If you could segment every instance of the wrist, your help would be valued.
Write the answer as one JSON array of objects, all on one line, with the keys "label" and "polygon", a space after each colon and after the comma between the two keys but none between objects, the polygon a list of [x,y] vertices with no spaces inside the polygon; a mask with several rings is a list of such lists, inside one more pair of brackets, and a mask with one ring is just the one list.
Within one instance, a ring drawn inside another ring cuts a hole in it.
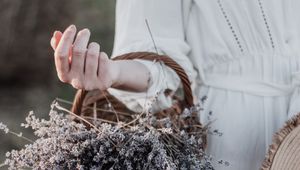
[{"label": "wrist", "polygon": [[147,90],[149,83],[149,79],[150,73],[147,67],[146,67],[142,64],[136,61],[130,60],[122,60],[118,61],[111,61],[110,69],[112,74],[110,74],[111,78],[111,85],[110,87],[122,90],[137,92],[143,92]]}]

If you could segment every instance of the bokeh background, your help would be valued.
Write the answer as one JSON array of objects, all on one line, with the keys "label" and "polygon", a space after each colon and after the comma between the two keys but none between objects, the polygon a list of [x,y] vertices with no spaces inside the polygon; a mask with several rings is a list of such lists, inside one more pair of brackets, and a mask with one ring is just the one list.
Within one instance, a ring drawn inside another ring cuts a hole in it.
[{"label": "bokeh background", "polygon": [[[52,101],[56,98],[72,101],[75,91],[71,86],[59,82],[55,70],[53,52],[49,44],[50,39],[54,30],[63,30],[71,24],[75,24],[78,29],[88,28],[92,31],[91,40],[101,43],[101,49],[111,55],[113,45],[114,33],[115,7],[115,0],[17,0],[0,0],[0,122],[7,124],[10,129],[16,132],[23,132],[23,136],[34,139],[31,129],[24,129],[20,127],[20,123],[24,122],[28,112],[32,110],[40,117],[47,117]],[[28,142],[9,134],[4,134],[1,130],[0,135],[0,164],[4,161],[6,152],[12,149],[18,149]]]}]

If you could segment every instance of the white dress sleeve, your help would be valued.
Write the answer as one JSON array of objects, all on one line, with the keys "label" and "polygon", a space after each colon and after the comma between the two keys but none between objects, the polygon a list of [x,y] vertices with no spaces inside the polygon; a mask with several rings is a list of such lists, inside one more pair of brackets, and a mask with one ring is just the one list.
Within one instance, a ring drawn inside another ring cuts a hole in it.
[{"label": "white dress sleeve", "polygon": [[[154,52],[158,51],[159,54],[165,54],[173,58],[176,62],[182,66],[188,75],[190,80],[193,81],[196,74],[192,64],[187,56],[190,50],[189,46],[184,39],[184,31],[182,7],[182,0],[118,0],[116,7],[116,23],[114,48],[112,57],[131,52],[139,52],[143,51]],[[177,90],[180,84],[180,79],[173,70],[161,63],[142,60],[135,60],[143,64],[149,69],[151,76],[150,86],[146,92],[139,93],[137,92],[131,92],[110,88],[108,90],[109,92],[124,103],[125,103],[128,108],[139,112],[145,109],[152,109],[152,111],[156,111],[170,107],[172,103],[171,97],[164,94],[164,89],[169,89],[173,91]],[[145,21],[146,19],[148,21],[153,38],[155,42],[155,46],[152,40]]]}]

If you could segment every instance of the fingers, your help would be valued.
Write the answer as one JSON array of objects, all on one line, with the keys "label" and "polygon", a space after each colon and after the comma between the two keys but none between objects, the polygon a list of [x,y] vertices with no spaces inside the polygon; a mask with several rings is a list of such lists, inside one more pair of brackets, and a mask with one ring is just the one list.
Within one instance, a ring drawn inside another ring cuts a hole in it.
[{"label": "fingers", "polygon": [[88,42],[90,37],[90,31],[87,29],[83,29],[78,33],[74,43],[73,46],[72,55],[71,70],[71,74],[78,73],[82,73],[82,76],[84,73],[84,66],[85,58],[87,47]]},{"label": "fingers", "polygon": [[93,42],[88,45],[90,36],[90,32],[88,29],[84,29],[78,32],[76,37],[76,28],[74,25],[70,25],[62,34],[60,31],[55,31],[52,38],[50,43],[52,48],[55,50],[55,62],[58,75],[61,81],[71,84],[74,88],[79,89],[91,90],[98,89],[107,89],[110,85],[110,77],[107,73],[109,69],[108,68],[109,60],[107,55],[103,52],[100,53],[100,44]]},{"label": "fingers", "polygon": [[61,37],[57,47],[55,51],[55,63],[58,75],[61,81],[66,82],[68,81],[69,63],[68,59],[69,55],[69,51],[72,45],[76,32],[76,28],[73,24],[66,29]]},{"label": "fingers", "polygon": [[56,38],[52,37],[50,43],[51,46],[54,51],[55,49],[55,39]]},{"label": "fingers", "polygon": [[80,31],[79,31],[74,42],[72,49],[72,53],[71,64],[70,75],[72,78],[71,83],[74,88],[80,89],[84,88],[84,69],[85,57],[87,49],[87,45],[90,37],[90,32],[88,29],[84,29]]},{"label": "fingers", "polygon": [[102,68],[106,68],[105,66],[109,60],[109,59],[106,53],[105,52],[101,52],[99,58],[99,59],[98,63],[99,61],[98,66],[99,64],[98,68],[99,66],[98,73],[98,77],[99,77],[103,74],[101,73],[107,71],[102,69]]},{"label": "fingers", "polygon": [[53,33],[53,37],[52,37],[50,42],[51,46],[53,49],[54,50],[56,50],[57,47],[59,42],[60,42],[61,36],[62,38],[62,33],[60,31],[56,31]]},{"label": "fingers", "polygon": [[110,78],[109,76],[108,78],[108,62],[109,60],[107,54],[103,52],[100,52],[100,54],[98,62],[98,74],[97,78],[99,83],[98,84],[98,88],[102,90],[105,90],[110,87],[109,86],[111,82],[106,81],[111,79]]},{"label": "fingers", "polygon": [[98,74],[97,72],[98,68],[98,64],[100,49],[100,45],[97,43],[93,42],[89,44],[87,53],[85,63],[85,77],[88,79],[96,80]]}]

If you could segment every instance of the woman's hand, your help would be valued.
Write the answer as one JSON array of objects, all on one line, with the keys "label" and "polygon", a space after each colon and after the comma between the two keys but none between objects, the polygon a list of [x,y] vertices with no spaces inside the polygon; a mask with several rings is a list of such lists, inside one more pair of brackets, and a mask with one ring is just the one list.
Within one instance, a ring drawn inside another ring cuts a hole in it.
[{"label": "woman's hand", "polygon": [[60,31],[55,31],[51,40],[51,45],[55,52],[54,55],[57,74],[60,80],[63,82],[71,84],[74,88],[79,89],[92,90],[96,89],[105,90],[110,87],[114,86],[117,82],[119,75],[120,70],[118,66],[114,64],[115,62],[109,59],[106,53],[100,51],[100,44],[93,42],[89,43],[90,33],[89,29],[84,29],[80,31],[76,34],[76,28],[74,25],[70,25],[62,34]]}]

